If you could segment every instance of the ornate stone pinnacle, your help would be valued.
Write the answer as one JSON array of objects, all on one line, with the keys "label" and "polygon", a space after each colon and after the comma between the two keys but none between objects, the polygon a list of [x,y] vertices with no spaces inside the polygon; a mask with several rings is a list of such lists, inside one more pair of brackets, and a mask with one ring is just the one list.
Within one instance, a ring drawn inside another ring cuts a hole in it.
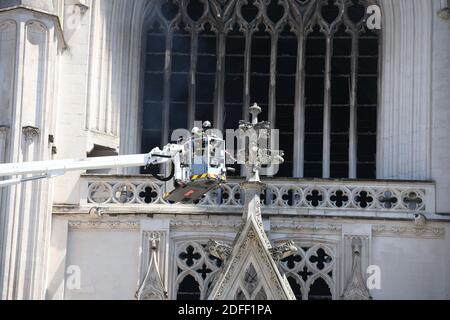
[{"label": "ornate stone pinnacle", "polygon": [[160,234],[156,232],[152,232],[149,236],[151,250],[150,253],[150,259],[147,271],[143,281],[137,291],[135,295],[136,299],[141,300],[166,300],[168,297],[167,291],[165,288],[163,279],[159,270],[157,255],[158,251],[158,245],[160,238]]},{"label": "ornate stone pinnacle", "polygon": [[242,149],[238,151],[238,158],[241,158],[247,169],[247,182],[260,182],[260,172],[262,168],[270,168],[274,165],[278,165],[284,162],[283,156],[283,152],[279,150],[271,150],[269,149],[272,144],[271,123],[266,121],[260,122],[259,123],[258,116],[262,111],[256,102],[253,106],[249,107],[249,111],[251,114],[251,122],[241,121],[239,126],[241,139],[248,139],[247,145]]},{"label": "ornate stone pinnacle", "polygon": [[261,107],[256,103],[254,105],[249,108],[249,111],[252,116],[252,117],[251,121],[253,125],[257,124],[258,122],[258,116],[262,111]]},{"label": "ornate stone pinnacle", "polygon": [[366,284],[363,275],[361,259],[362,247],[362,241],[359,237],[353,239],[352,244],[352,267],[351,276],[347,283],[343,296],[343,300],[369,300],[371,299],[369,291],[366,286]]},{"label": "ornate stone pinnacle", "polygon": [[[260,178],[260,171],[263,166],[272,164],[279,157],[280,151],[274,150],[269,150],[271,135],[263,132],[271,128],[268,122],[258,122],[258,116],[262,110],[256,103],[248,109],[251,115],[251,122],[245,121],[240,121],[240,139],[246,139],[244,149],[240,151],[247,170],[247,180],[239,185],[244,193],[243,220],[232,246],[227,245],[213,240],[209,241],[206,248],[212,256],[224,261],[224,267],[212,284],[208,299],[215,300],[219,299],[224,300],[236,299],[239,295],[239,288],[233,288],[234,284],[242,281],[242,270],[235,266],[245,265],[249,262],[258,264],[266,284],[262,292],[267,297],[266,289],[271,290],[271,295],[274,299],[295,300],[295,296],[285,276],[281,274],[276,264],[280,262],[283,258],[288,257],[295,253],[297,249],[292,242],[273,248],[264,229],[261,208],[261,194],[265,187]],[[258,279],[258,275],[253,268],[252,279]],[[266,146],[259,143],[264,139],[268,140]]]}]

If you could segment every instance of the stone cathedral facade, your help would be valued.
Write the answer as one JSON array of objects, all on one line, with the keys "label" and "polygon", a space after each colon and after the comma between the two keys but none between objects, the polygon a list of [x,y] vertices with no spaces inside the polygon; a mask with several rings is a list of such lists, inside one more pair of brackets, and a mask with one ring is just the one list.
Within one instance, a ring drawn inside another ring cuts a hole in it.
[{"label": "stone cathedral facade", "polygon": [[[280,148],[285,151],[285,162],[275,176],[261,178],[267,187],[259,191],[261,223],[250,224],[246,232],[259,235],[251,246],[254,262],[235,272],[231,282],[237,293],[226,297],[246,300],[281,297],[274,288],[282,287],[287,296],[301,300],[386,299],[450,299],[450,2],[446,0],[126,0],[0,0],[0,163],[107,156],[144,153],[171,142],[176,128],[191,128],[197,121],[210,121],[220,130],[236,129],[240,120],[249,120],[248,107],[257,102],[262,109],[261,119],[270,121],[280,132]],[[81,172],[0,189],[0,298],[7,299],[206,299],[220,294],[214,284],[222,282],[230,246],[241,229],[245,206],[243,169],[236,165],[236,172],[223,186],[192,205],[169,204],[163,200],[164,186],[149,174],[154,172],[138,168],[116,171]],[[283,256],[283,245],[296,254]],[[270,270],[279,278],[270,283]],[[238,240],[243,247],[253,238]]]}]

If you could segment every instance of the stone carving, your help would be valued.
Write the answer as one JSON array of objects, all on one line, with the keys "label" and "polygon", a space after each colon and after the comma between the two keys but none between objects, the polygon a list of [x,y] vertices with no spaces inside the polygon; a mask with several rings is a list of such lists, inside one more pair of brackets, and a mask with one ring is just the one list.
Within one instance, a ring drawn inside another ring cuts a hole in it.
[{"label": "stone carving", "polygon": [[75,4],[79,9],[81,14],[83,15],[89,10],[89,6],[87,5],[86,0],[77,0]]},{"label": "stone carving", "polygon": [[274,247],[269,250],[271,254],[274,261],[279,262],[282,260],[287,258],[295,254],[298,250],[293,241],[289,241],[285,243]]},{"label": "stone carving", "polygon": [[450,8],[444,8],[438,12],[438,16],[442,19],[447,21],[450,20]]},{"label": "stone carving", "polygon": [[223,261],[227,260],[231,254],[231,250],[232,250],[230,246],[224,243],[217,241],[213,240],[209,240],[207,244],[205,249],[213,256]]},{"label": "stone carving", "polygon": [[259,267],[261,271],[265,274],[264,281],[269,281],[264,284],[270,290],[266,292],[270,299],[281,300],[294,300],[296,299],[285,276],[280,273],[268,250],[263,243],[258,229],[254,223],[250,223],[245,226],[241,233],[235,246],[239,247],[228,260],[228,263],[224,266],[223,271],[215,282],[214,288],[209,296],[210,300],[234,299],[237,292],[231,292],[229,286],[237,276],[238,278],[241,273],[241,267],[251,258],[257,257],[260,262]]},{"label": "stone carving", "polygon": [[135,296],[137,300],[164,300],[168,299],[168,295],[163,282],[159,269],[157,259],[158,246],[160,239],[158,233],[152,233],[150,240],[151,253],[150,257],[150,261],[147,272],[141,285],[137,291]]},{"label": "stone carving", "polygon": [[194,220],[175,220],[170,223],[171,228],[178,229],[186,229],[186,228],[198,230],[199,228],[216,229],[221,228],[221,229],[225,228],[236,229],[242,225],[240,221],[216,221]]},{"label": "stone carving", "polygon": [[7,126],[0,126],[0,136],[5,135],[8,133],[10,128]]},{"label": "stone carving", "polygon": [[425,227],[427,221],[424,215],[420,214],[415,214],[414,219],[414,223],[416,227],[421,228]]},{"label": "stone carving", "polygon": [[69,229],[73,231],[92,230],[140,230],[140,222],[136,220],[137,221],[109,220],[104,220],[100,221],[96,220],[83,220],[85,221],[77,220],[69,221]]},{"label": "stone carving", "polygon": [[284,222],[277,222],[271,223],[271,230],[276,231],[292,230],[298,232],[320,232],[320,231],[332,233],[340,233],[342,230],[342,226],[335,224],[321,224],[301,223],[290,221]]},{"label": "stone carving", "polygon": [[405,225],[376,225],[372,226],[373,236],[392,236],[399,237],[397,236],[411,237],[434,238],[443,238],[446,233],[445,228],[430,227],[424,226],[416,226],[412,227]]},{"label": "stone carving", "polygon": [[352,240],[352,261],[353,259],[351,276],[346,286],[343,296],[343,300],[371,300],[370,294],[366,286],[362,271],[361,258],[362,242],[360,238],[357,237]]},{"label": "stone carving", "polygon": [[26,126],[22,128],[22,131],[26,142],[29,143],[33,142],[37,137],[39,137],[40,132],[39,128],[31,126]]}]

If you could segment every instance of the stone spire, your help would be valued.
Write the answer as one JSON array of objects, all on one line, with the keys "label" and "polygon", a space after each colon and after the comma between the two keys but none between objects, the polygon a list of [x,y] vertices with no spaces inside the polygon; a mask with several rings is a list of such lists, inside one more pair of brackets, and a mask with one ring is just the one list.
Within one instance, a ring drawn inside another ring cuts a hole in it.
[{"label": "stone spire", "polygon": [[149,265],[145,276],[143,281],[136,293],[137,300],[165,300],[168,298],[166,290],[159,270],[157,256],[158,249],[159,235],[156,234],[151,236],[150,242],[151,248],[151,252]]},{"label": "stone spire", "polygon": [[247,180],[240,185],[244,193],[245,200],[242,225],[231,247],[221,243],[211,240],[208,244],[207,248],[212,255],[224,260],[223,270],[218,277],[209,296],[209,300],[296,300],[285,276],[280,273],[277,263],[282,259],[294,254],[297,250],[292,242],[273,248],[264,230],[261,212],[260,196],[265,186],[260,180],[260,171],[262,166],[282,162],[280,151],[270,151],[260,147],[259,142],[270,137],[270,122],[258,122],[258,115],[262,110],[256,104],[248,109],[252,115],[251,123],[242,121],[240,127],[241,135],[245,135],[249,140],[246,150],[242,151],[239,158],[244,160],[247,170]]},{"label": "stone spire", "polygon": [[[55,134],[57,108],[56,97],[54,84],[57,83],[58,58],[66,45],[59,18],[55,15],[54,5],[62,1],[50,0],[0,0],[0,9],[2,16],[0,23],[0,78],[9,80],[0,82],[0,157],[0,161],[13,162],[47,161],[51,159],[53,144],[49,138]],[[49,196],[53,184],[52,180],[38,183],[31,182],[0,191],[0,228],[5,236],[0,242],[0,300],[41,300],[47,298],[51,299],[59,294],[60,288],[51,281],[47,283],[51,229],[52,206]]]},{"label": "stone spire", "polygon": [[362,242],[360,238],[354,238],[352,244],[352,250],[353,252],[352,257],[353,261],[352,268],[352,273],[345,290],[343,296],[344,300],[370,300],[370,294],[366,286],[362,273],[361,258]]}]

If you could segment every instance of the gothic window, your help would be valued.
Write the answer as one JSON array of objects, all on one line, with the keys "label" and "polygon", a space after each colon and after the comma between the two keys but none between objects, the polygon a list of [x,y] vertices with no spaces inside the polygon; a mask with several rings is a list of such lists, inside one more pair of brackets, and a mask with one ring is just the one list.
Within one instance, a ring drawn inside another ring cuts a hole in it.
[{"label": "gothic window", "polygon": [[176,270],[175,277],[175,295],[178,300],[205,300],[209,293],[212,283],[217,275],[222,265],[222,261],[208,254],[205,250],[206,245],[200,242],[191,241],[177,244],[175,251]]},{"label": "gothic window", "polygon": [[376,151],[378,87],[379,41],[377,32],[367,29],[365,25],[367,0],[273,0],[269,1],[257,0],[242,1],[234,0],[158,0],[146,32],[142,146],[143,153],[171,141],[173,129],[192,127],[195,121],[211,120],[218,129],[237,129],[239,120],[249,118],[245,111],[254,102],[258,102],[264,110],[262,119],[271,121],[280,131],[280,148],[285,151],[285,161],[277,175],[285,177],[342,178],[358,178],[371,179],[376,177]]},{"label": "gothic window", "polygon": [[332,300],[332,295],[330,289],[328,285],[323,279],[324,278],[319,278],[311,285],[309,295],[309,300],[313,301],[314,300]]},{"label": "gothic window", "polygon": [[282,261],[281,266],[287,277],[293,291],[298,300],[330,300],[334,297],[332,293],[335,288],[335,281],[336,267],[334,250],[330,247],[321,245],[307,246],[298,246],[298,251],[296,255],[287,258]]},{"label": "gothic window", "polygon": [[238,290],[237,289],[235,300],[267,300],[267,296],[265,291],[263,287],[257,272],[253,264],[250,264],[245,271],[242,276],[240,280]]},{"label": "gothic window", "polygon": [[183,278],[183,279],[179,285],[177,295],[177,300],[200,300],[201,292],[200,294],[199,284],[192,275],[188,275]]},{"label": "gothic window", "polygon": [[295,278],[291,276],[290,276],[287,278],[293,292],[297,300],[301,301],[302,299],[303,301],[303,297],[300,285],[296,282]]}]

